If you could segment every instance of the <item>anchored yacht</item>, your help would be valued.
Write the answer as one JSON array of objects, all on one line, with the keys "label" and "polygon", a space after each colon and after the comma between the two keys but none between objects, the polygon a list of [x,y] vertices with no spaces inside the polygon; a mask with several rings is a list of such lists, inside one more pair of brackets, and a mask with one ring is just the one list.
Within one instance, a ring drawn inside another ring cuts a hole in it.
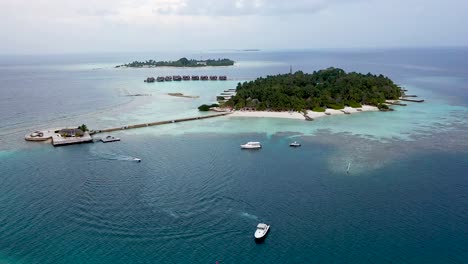
[{"label": "anchored yacht", "polygon": [[301,145],[301,144],[295,141],[291,143],[288,145],[291,147],[300,147]]},{"label": "anchored yacht", "polygon": [[260,149],[262,147],[260,142],[248,142],[245,144],[239,146],[243,149]]}]

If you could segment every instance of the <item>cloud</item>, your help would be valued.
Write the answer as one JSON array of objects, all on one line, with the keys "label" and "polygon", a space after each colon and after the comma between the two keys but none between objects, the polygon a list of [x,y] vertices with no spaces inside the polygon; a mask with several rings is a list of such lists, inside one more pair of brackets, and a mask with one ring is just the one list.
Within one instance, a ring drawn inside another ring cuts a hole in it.
[{"label": "cloud", "polygon": [[158,23],[165,19],[172,19],[176,17],[191,17],[196,18],[205,17],[209,18],[224,17],[266,16],[289,16],[295,14],[305,14],[310,15],[336,5],[352,2],[374,0],[292,0],[288,1],[282,0],[92,0],[83,1],[69,0],[53,0],[41,1],[19,0],[12,1],[8,0],[0,0],[0,16],[5,19],[17,21],[21,20],[35,23],[39,20],[52,22],[74,24],[95,23],[99,21],[108,22],[114,22],[126,24],[145,24]]},{"label": "cloud", "polygon": [[390,1],[380,0],[80,0],[0,0],[0,16],[2,23],[0,27],[0,53],[20,52],[117,51],[205,49],[252,47],[265,49],[290,48],[370,47],[452,45],[468,45],[468,27],[462,26],[468,24],[468,18],[465,13],[468,8],[468,0],[394,0]]},{"label": "cloud", "polygon": [[165,5],[160,5],[161,3],[155,3],[162,1],[154,1],[156,6],[158,6],[152,9],[159,14],[185,15],[200,16],[234,16],[257,15],[280,15],[303,14],[311,14],[336,4],[351,2],[344,0],[297,0],[293,1],[275,0],[229,0],[225,1],[215,0],[184,0],[182,1],[173,1],[165,3]]}]

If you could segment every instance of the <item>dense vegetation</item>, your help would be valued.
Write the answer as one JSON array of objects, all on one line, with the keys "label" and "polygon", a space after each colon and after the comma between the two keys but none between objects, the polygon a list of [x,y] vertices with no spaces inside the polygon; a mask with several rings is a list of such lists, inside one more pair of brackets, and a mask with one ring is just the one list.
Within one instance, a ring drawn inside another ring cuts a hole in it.
[{"label": "dense vegetation", "polygon": [[78,130],[79,129],[84,132],[89,131],[86,125],[84,124],[80,125],[82,126],[78,126]]},{"label": "dense vegetation", "polygon": [[127,64],[116,66],[117,67],[131,67],[135,68],[146,67],[195,67],[218,66],[230,66],[234,65],[234,61],[226,58],[222,59],[195,60],[193,59],[182,58],[176,61],[157,61],[153,60],[143,61],[135,61]]},{"label": "dense vegetation", "polygon": [[208,111],[211,109],[209,108],[216,107],[220,107],[218,106],[220,105],[216,104],[209,105],[204,104],[198,107],[199,112],[200,111]]},{"label": "dense vegetation", "polygon": [[374,105],[382,109],[386,108],[383,104],[386,99],[398,99],[401,95],[401,89],[388,78],[382,75],[362,74],[353,72],[347,73],[344,70],[336,68],[330,68],[323,70],[315,71],[311,74],[307,74],[300,71],[293,74],[285,74],[260,78],[253,81],[238,84],[236,96],[225,102],[225,106],[232,107],[238,109],[249,107],[258,110],[264,110],[269,109],[277,111],[292,110],[300,111],[306,109],[310,109],[316,111],[322,111],[326,108],[341,109],[345,106],[359,107],[363,104]]}]

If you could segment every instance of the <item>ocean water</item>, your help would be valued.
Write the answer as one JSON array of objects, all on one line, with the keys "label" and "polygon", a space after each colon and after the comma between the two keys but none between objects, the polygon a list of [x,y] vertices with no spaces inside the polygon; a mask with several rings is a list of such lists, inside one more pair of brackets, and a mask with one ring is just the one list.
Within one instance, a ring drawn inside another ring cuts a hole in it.
[{"label": "ocean water", "polygon": [[[25,56],[2,56],[0,64],[0,263],[216,263],[372,263],[466,263],[468,259],[468,178],[468,72],[468,49],[338,51],[279,51],[176,54],[112,54]],[[226,117],[118,132],[121,142],[109,144],[98,143],[54,148],[49,144],[24,142],[24,135],[39,128],[73,126],[83,123],[94,129],[199,115],[196,106],[214,101],[219,92],[236,86],[237,82],[288,71],[291,64],[294,70],[311,71],[330,66],[342,67],[346,70],[385,74],[427,102],[420,104],[412,103],[388,113],[366,113],[325,118],[310,122],[294,120],[260,118],[256,119]],[[230,57],[238,62],[235,67],[199,69],[116,69],[112,66],[136,59],[175,59],[182,57]],[[145,77],[174,74],[224,74],[232,79],[226,82],[143,83]],[[258,222],[271,223],[271,231],[263,244],[254,243],[253,233]],[[264,147],[258,151],[242,151],[238,145],[251,140],[261,141]],[[199,96],[195,99],[170,97],[170,91]],[[291,140],[299,140],[303,146],[296,149],[287,147]],[[143,97],[126,96],[137,93],[151,94]],[[132,161],[133,157],[142,158],[141,164]]]}]

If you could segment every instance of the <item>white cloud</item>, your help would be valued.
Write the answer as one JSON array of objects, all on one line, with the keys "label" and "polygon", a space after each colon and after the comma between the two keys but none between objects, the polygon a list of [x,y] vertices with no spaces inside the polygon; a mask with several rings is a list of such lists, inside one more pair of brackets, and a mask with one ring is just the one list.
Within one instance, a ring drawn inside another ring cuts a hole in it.
[{"label": "white cloud", "polygon": [[360,47],[447,45],[468,45],[468,17],[464,14],[468,7],[468,0],[448,0],[444,2],[437,0],[337,0],[80,0],[0,0],[0,53],[18,52],[119,51],[182,49],[240,48],[245,47],[268,48]]}]

